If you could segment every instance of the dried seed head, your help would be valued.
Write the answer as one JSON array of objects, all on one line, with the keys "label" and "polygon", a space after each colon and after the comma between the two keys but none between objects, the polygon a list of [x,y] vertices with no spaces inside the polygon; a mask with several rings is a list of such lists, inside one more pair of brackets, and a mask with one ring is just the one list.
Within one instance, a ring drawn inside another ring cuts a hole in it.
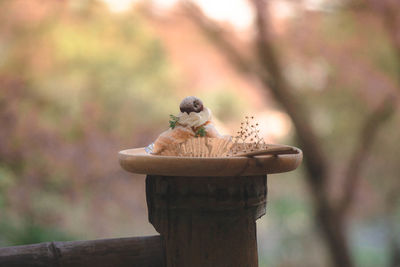
[{"label": "dried seed head", "polygon": [[259,123],[253,123],[254,116],[246,116],[245,121],[240,124],[241,125],[240,130],[234,140],[234,145],[232,146],[230,154],[233,155],[239,153],[245,153],[249,151],[254,151],[266,148],[266,145],[262,137],[259,136],[260,129],[258,129]]}]

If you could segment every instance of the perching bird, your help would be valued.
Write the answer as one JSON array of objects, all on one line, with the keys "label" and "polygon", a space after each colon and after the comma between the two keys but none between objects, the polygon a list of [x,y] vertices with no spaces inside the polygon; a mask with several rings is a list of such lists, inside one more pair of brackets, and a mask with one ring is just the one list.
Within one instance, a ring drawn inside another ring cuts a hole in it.
[{"label": "perching bird", "polygon": [[202,111],[203,111],[204,107],[202,101],[198,98],[194,96],[188,96],[181,101],[180,106],[180,110],[182,113],[185,112],[188,114],[190,114],[190,112],[194,112],[198,113]]}]

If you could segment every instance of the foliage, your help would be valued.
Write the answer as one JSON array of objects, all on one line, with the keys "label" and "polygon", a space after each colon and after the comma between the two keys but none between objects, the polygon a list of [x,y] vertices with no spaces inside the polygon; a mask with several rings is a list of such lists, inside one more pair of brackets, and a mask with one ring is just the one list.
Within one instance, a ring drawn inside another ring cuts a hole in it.
[{"label": "foliage", "polygon": [[199,126],[199,130],[198,128],[195,134],[196,137],[202,137],[206,136],[206,131],[204,127],[205,126],[201,126],[200,128]]},{"label": "foliage", "polygon": [[[116,162],[116,152],[123,147],[132,147],[150,143],[152,137],[148,133],[157,131],[165,120],[165,115],[171,112],[178,101],[174,91],[175,79],[161,44],[137,13],[130,13],[122,17],[113,15],[95,0],[78,6],[68,5],[64,6],[60,3],[31,1],[26,14],[20,16],[21,1],[2,2],[0,18],[2,31],[1,45],[0,76],[1,91],[0,96],[0,209],[0,240],[7,245],[65,239],[90,233],[81,225],[90,224],[91,206],[105,206],[122,201],[115,198],[105,205],[104,195],[112,194],[105,189],[109,179],[126,179]],[[82,204],[84,199],[89,199],[89,206],[73,207]],[[60,231],[62,223],[67,234]],[[86,215],[77,214],[83,209]],[[105,208],[102,212],[112,212]],[[97,225],[90,228],[96,231]]]},{"label": "foliage", "polygon": [[[187,93],[184,84],[195,85],[199,67],[189,75],[177,74],[161,36],[174,30],[184,31],[188,23],[177,20],[171,31],[166,22],[161,26],[148,21],[139,9],[122,14],[112,14],[98,1],[16,1],[0,1],[0,62],[0,245],[13,245],[55,240],[99,238],[154,233],[147,223],[143,181],[123,172],[118,165],[116,154],[120,149],[148,145],[166,126],[167,114],[175,114],[182,95]],[[341,178],[353,147],[359,142],[358,132],[366,116],[395,82],[399,64],[385,33],[377,22],[364,14],[333,9],[328,12],[302,11],[284,26],[285,31],[276,33],[274,41],[283,60],[284,73],[295,89],[298,100],[304,102],[322,144],[334,166],[330,187],[339,195],[343,190]],[[349,234],[354,258],[359,266],[384,266],[387,262],[389,232],[385,232],[389,221],[393,221],[398,234],[400,212],[398,198],[389,198],[389,192],[398,189],[400,124],[398,112],[384,127],[365,164],[355,206],[350,216]],[[310,193],[301,182],[300,176],[305,175],[302,168],[294,173],[269,177],[269,198],[267,216],[258,221],[260,266],[327,266],[326,251],[316,234],[318,226],[313,224]],[[232,82],[212,84],[195,92],[212,110],[215,116],[225,122],[239,121],[257,101],[245,89],[258,86],[250,77],[245,88]],[[191,55],[199,53],[205,45],[193,38],[198,46],[190,47]],[[269,95],[258,93],[257,97],[272,102]],[[239,75],[231,74],[228,80],[237,81]],[[171,116],[170,127],[174,126],[175,118]],[[173,45],[178,46],[183,40],[177,39]],[[213,62],[207,62],[207,68],[213,68]],[[243,46],[243,51],[255,48]],[[214,58],[203,53],[200,57]],[[294,143],[290,136],[284,140]],[[271,104],[270,108],[280,108]]]},{"label": "foliage", "polygon": [[179,118],[173,115],[170,115],[169,125],[171,129],[174,129],[176,126],[177,121],[178,123]]}]

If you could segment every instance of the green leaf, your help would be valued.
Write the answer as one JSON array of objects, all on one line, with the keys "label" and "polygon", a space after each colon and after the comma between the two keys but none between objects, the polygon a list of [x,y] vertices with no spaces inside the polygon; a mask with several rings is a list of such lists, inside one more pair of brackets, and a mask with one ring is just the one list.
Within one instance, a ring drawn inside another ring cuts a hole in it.
[{"label": "green leaf", "polygon": [[174,129],[176,126],[177,121],[178,123],[179,118],[173,115],[170,115],[170,117],[169,124],[171,129]]},{"label": "green leaf", "polygon": [[205,126],[201,126],[196,132],[196,137],[202,137],[206,136],[206,131],[204,127]]}]

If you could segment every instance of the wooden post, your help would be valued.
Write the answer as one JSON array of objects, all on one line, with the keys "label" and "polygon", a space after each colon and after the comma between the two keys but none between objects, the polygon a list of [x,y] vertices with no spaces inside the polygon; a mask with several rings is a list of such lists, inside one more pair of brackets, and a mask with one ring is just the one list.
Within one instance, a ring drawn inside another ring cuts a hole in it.
[{"label": "wooden post", "polygon": [[149,220],[161,235],[165,247],[166,267],[258,267],[258,261],[256,231],[256,220],[265,214],[267,191],[267,175],[227,177],[196,177],[162,176],[148,175],[146,181],[146,190],[149,215]]}]

